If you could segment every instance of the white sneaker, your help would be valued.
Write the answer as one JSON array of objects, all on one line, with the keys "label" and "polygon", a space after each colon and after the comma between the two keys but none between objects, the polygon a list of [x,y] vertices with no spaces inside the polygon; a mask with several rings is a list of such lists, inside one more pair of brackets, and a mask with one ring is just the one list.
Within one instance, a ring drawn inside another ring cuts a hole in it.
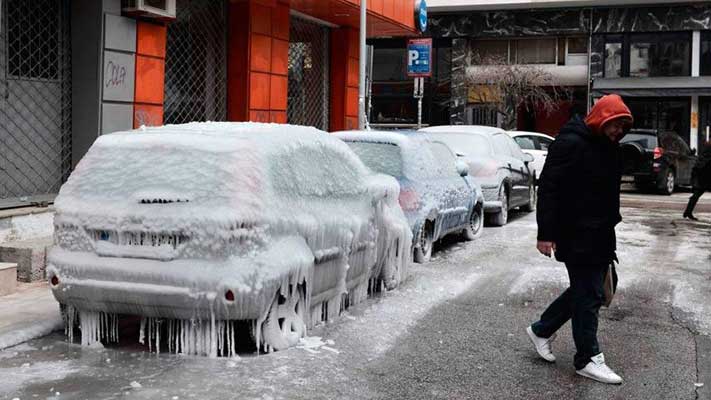
[{"label": "white sneaker", "polygon": [[622,384],[622,378],[613,371],[606,365],[603,353],[601,353],[591,358],[590,362],[583,369],[575,371],[577,374],[603,383],[612,384]]},{"label": "white sneaker", "polygon": [[549,338],[545,338],[539,337],[533,332],[530,326],[525,329],[528,335],[536,350],[540,357],[549,362],[555,362],[556,358],[552,353],[551,349],[551,345],[552,341],[556,338],[556,334],[554,334]]}]

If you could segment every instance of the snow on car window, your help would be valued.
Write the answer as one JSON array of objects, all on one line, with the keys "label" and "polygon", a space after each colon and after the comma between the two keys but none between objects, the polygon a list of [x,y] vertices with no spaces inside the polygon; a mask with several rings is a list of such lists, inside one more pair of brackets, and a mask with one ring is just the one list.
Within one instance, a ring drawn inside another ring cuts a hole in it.
[{"label": "snow on car window", "polygon": [[355,141],[353,142],[348,142],[349,147],[359,156],[365,165],[375,172],[381,173],[396,177],[402,177],[403,173],[403,163],[401,151],[397,145],[389,143],[360,142]]},{"label": "snow on car window", "polygon": [[536,148],[535,144],[533,139],[529,137],[519,136],[514,138],[514,139],[521,148],[521,149],[528,150],[535,150]]},{"label": "snow on car window", "polygon": [[328,196],[342,196],[362,193],[364,190],[361,173],[366,169],[353,164],[347,156],[322,143],[298,145],[284,152],[275,154],[273,160],[270,164],[270,173],[275,191],[284,194],[294,194],[323,197]]},{"label": "snow on car window", "polygon": [[[232,153],[218,153],[202,151],[198,149],[154,146],[150,148],[127,148],[115,146],[95,146],[87,154],[64,188],[65,193],[84,199],[99,198],[137,202],[141,200],[137,197],[169,198],[178,197],[178,199],[198,202],[227,196],[236,189],[230,182],[234,182],[234,172],[230,169],[240,163]],[[260,182],[249,179],[254,189],[258,189]],[[241,183],[246,184],[248,179]]]},{"label": "snow on car window", "polygon": [[487,157],[491,155],[491,148],[487,139],[481,135],[471,134],[458,134],[436,134],[433,138],[446,144],[458,155],[472,157]]}]

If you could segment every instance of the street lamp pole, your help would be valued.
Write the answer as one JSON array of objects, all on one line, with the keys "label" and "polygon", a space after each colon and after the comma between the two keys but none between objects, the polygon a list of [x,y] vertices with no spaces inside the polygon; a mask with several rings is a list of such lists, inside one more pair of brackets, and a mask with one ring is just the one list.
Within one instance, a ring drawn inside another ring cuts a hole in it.
[{"label": "street lamp pole", "polygon": [[358,129],[361,130],[365,129],[366,121],[366,104],[365,100],[366,88],[366,42],[367,34],[366,30],[367,6],[367,0],[361,0],[360,9],[360,24],[359,59],[359,93],[358,116]]}]

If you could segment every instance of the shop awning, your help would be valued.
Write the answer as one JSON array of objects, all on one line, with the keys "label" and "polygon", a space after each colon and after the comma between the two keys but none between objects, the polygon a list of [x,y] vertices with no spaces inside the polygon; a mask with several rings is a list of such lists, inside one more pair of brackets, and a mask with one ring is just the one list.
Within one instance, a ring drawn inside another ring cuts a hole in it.
[{"label": "shop awning", "polygon": [[697,95],[702,96],[711,96],[711,76],[706,76],[702,77],[660,77],[638,78],[598,78],[593,81],[592,96],[598,96],[608,94],[616,94],[626,97],[664,97],[687,96]]},{"label": "shop awning", "polygon": [[[417,35],[414,16],[415,0],[368,0],[368,17],[367,21],[368,31],[368,37],[377,37],[390,36],[401,37]],[[290,0],[291,9],[308,16],[316,18],[338,26],[348,26],[358,29],[360,17],[360,0]]]}]

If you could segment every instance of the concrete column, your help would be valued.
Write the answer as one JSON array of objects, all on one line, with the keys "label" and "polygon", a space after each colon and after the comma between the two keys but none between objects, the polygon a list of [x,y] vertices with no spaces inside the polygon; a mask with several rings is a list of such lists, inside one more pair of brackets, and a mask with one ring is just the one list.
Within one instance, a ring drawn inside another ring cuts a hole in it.
[{"label": "concrete column", "polygon": [[468,43],[467,39],[458,39],[452,40],[451,83],[451,91],[450,120],[450,125],[462,125],[466,123],[466,106],[468,99],[468,85],[466,79],[466,64],[467,50]]},{"label": "concrete column", "polygon": [[692,53],[691,76],[694,77],[700,77],[700,65],[701,31],[694,31],[692,37],[692,50],[691,48]]},{"label": "concrete column", "polygon": [[693,149],[698,149],[698,140],[699,118],[699,96],[694,94],[691,98],[691,112],[690,135],[690,147]]}]

